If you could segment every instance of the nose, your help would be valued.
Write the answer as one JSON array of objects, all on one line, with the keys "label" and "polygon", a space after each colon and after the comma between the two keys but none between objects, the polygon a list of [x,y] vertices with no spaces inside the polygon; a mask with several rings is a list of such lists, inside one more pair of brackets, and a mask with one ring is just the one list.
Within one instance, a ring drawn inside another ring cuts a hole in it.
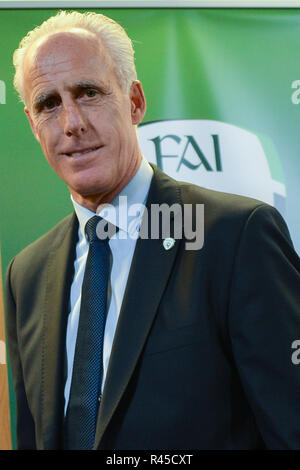
[{"label": "nose", "polygon": [[87,126],[85,118],[77,103],[73,102],[69,103],[63,105],[62,115],[64,131],[65,135],[69,137],[75,136],[78,137],[87,132]]}]

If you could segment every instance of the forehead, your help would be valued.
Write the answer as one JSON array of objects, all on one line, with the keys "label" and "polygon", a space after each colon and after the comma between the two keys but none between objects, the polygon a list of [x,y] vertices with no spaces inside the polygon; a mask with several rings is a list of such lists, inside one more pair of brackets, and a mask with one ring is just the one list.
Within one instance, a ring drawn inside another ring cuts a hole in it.
[{"label": "forehead", "polygon": [[81,31],[59,32],[42,39],[33,45],[26,55],[24,66],[24,77],[25,93],[30,91],[38,86],[45,85],[49,82],[56,82],[89,78],[103,78],[103,74],[113,70],[114,66],[112,59],[99,39],[94,35],[86,31],[80,30]]}]

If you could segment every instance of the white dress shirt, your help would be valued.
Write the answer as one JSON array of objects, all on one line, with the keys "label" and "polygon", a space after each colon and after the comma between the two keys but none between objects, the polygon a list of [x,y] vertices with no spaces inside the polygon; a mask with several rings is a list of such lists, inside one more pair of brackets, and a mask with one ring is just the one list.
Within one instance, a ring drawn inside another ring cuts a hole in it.
[{"label": "white dress shirt", "polygon": [[[111,284],[111,294],[107,313],[104,336],[103,357],[103,378],[101,392],[102,394],[108,367],[112,345],[129,273],[142,217],[153,173],[152,168],[144,157],[138,171],[127,185],[111,203],[97,214],[119,228],[118,232],[110,239],[109,244],[112,253]],[[66,412],[69,398],[77,333],[79,320],[81,297],[81,291],[89,245],[85,235],[85,224],[95,213],[77,203],[71,197],[79,223],[78,240],[76,247],[76,258],[74,264],[74,276],[70,292],[70,310],[68,318],[66,340],[67,368],[67,376],[64,393],[65,397],[65,414]],[[131,215],[127,217],[126,205]]]}]

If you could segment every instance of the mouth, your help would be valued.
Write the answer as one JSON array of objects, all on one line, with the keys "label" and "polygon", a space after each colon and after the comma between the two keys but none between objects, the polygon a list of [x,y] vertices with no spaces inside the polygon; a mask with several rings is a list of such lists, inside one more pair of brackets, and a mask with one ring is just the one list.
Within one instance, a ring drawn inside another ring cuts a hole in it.
[{"label": "mouth", "polygon": [[100,146],[96,147],[86,149],[78,150],[77,150],[70,152],[65,152],[64,155],[66,155],[68,157],[80,157],[84,155],[89,154],[96,151],[102,147]]}]

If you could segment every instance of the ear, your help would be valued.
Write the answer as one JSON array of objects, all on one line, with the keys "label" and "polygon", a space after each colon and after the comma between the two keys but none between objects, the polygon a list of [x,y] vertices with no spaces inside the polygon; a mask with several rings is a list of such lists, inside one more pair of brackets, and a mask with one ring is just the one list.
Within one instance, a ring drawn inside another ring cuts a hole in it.
[{"label": "ear", "polygon": [[137,80],[132,83],[129,95],[131,102],[131,110],[132,124],[137,125],[141,122],[145,114],[146,110],[146,101],[141,82]]},{"label": "ear", "polygon": [[31,129],[35,137],[38,141],[39,143],[39,138],[37,133],[35,125],[31,116],[30,113],[29,109],[26,107],[25,106],[24,111],[29,121]]}]

